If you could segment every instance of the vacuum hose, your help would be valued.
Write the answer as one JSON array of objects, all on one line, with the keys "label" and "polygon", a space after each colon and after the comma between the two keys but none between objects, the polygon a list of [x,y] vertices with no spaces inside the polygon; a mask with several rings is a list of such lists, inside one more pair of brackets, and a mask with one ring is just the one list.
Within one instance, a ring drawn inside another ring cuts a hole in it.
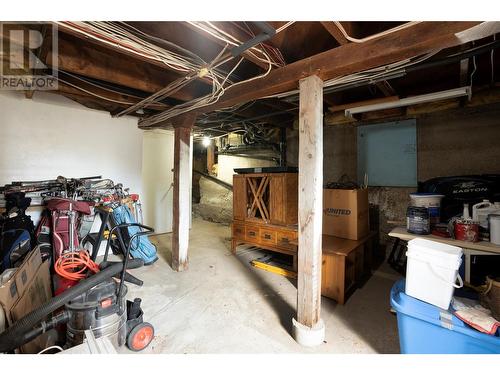
[{"label": "vacuum hose", "polygon": [[[34,327],[50,314],[84,292],[97,285],[103,281],[120,273],[123,269],[123,263],[117,263],[109,266],[98,273],[88,278],[81,281],[76,285],[43,304],[37,309],[31,312],[21,319],[15,322],[8,328],[4,332],[0,333],[0,353],[14,350],[34,338],[32,331]],[[140,267],[139,263],[144,263],[139,259],[134,259],[129,262],[128,268],[133,268]]]}]

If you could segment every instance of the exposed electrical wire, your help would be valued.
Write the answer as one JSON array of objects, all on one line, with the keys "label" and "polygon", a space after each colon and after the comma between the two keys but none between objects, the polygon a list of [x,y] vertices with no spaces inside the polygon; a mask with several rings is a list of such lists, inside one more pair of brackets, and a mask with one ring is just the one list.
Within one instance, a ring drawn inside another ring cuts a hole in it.
[{"label": "exposed electrical wire", "polygon": [[[213,37],[233,46],[240,46],[243,42],[237,38],[216,26],[210,21],[200,22],[188,21],[188,23],[197,28],[205,32]],[[270,58],[267,52],[260,48],[254,46],[245,51],[259,61],[267,63],[270,62],[274,66],[283,66],[284,62],[277,62]]]},{"label": "exposed electrical wire", "polygon": [[[393,63],[344,76],[338,77],[325,81],[323,85],[324,89],[331,87],[335,87],[343,85],[354,84],[362,82],[371,83],[377,82],[379,80],[392,75],[404,75],[404,69],[408,67],[422,62],[437,54],[440,50],[435,50],[427,54],[419,57],[407,59]],[[294,95],[298,95],[299,89],[277,94],[264,97],[266,98],[286,98]]]},{"label": "exposed electrical wire", "polygon": [[143,97],[142,97],[114,89],[107,86],[100,85],[92,81],[71,73],[67,71],[59,70],[58,69],[58,74],[61,74],[66,75],[84,83],[97,88],[103,90],[115,93],[121,95],[125,95],[132,98],[143,99]]},{"label": "exposed electrical wire", "polygon": [[227,90],[242,84],[266,77],[270,72],[272,68],[272,64],[267,54],[265,54],[268,63],[268,67],[267,71],[260,75],[233,84],[227,87],[223,87],[227,79],[235,70],[243,60],[243,57],[239,61],[228,74],[222,83],[218,85],[217,89],[214,88],[212,94],[207,95],[179,105],[160,113],[139,121],[139,125],[142,127],[147,127],[167,120],[171,118],[193,110],[199,108],[213,104],[215,104],[226,91]]},{"label": "exposed electrical wire", "polygon": [[[277,62],[281,67],[287,64],[279,48],[270,45],[264,42],[258,44],[268,53],[273,56],[273,60]],[[245,27],[244,29],[239,23],[235,22],[231,22],[232,24],[246,34],[251,38],[254,38],[256,35],[249,26],[248,23],[243,21],[242,23]]]},{"label": "exposed electrical wire", "polygon": [[294,21],[290,21],[288,22],[282,26],[277,29],[276,30],[276,34],[279,33],[284,30],[296,22]]},{"label": "exposed electrical wire", "polygon": [[345,38],[350,41],[356,43],[362,43],[391,33],[402,30],[406,28],[410,27],[422,22],[423,21],[416,21],[408,22],[398,26],[382,32],[375,34],[369,36],[361,39],[358,39],[350,36],[342,25],[339,21],[333,21]]},{"label": "exposed electrical wire", "polygon": [[[225,75],[216,69],[233,58],[224,53],[230,45],[238,45],[237,39],[231,36],[210,23],[208,26],[224,37],[227,42],[224,48],[214,60],[208,65],[198,56],[170,42],[163,43],[173,48],[164,48],[146,41],[144,37],[155,40],[155,38],[136,29],[129,25],[111,22],[57,22],[61,26],[101,42],[140,56],[144,58],[162,62],[170,68],[186,74],[186,80],[181,79],[147,98],[143,99],[137,103],[129,103],[102,97],[103,99],[123,104],[132,104],[130,108],[121,112],[121,116],[146,107],[164,98],[173,92],[177,91],[195,78],[202,78],[208,80],[212,83],[212,93],[174,107],[153,117],[148,118],[145,123],[151,124],[156,119],[164,120],[177,115],[217,102],[227,89],[234,85],[260,78],[268,74],[272,67],[273,63],[266,52],[254,47],[252,49],[261,53],[262,57],[257,56],[252,52],[258,59],[268,64],[268,70],[262,75],[237,83],[233,83],[230,78],[241,63],[242,59]],[[90,94],[87,89],[72,86]],[[90,93],[98,98],[98,94]],[[185,54],[177,53],[175,49]]]},{"label": "exposed electrical wire", "polygon": [[119,104],[127,105],[131,105],[135,104],[134,102],[124,101],[109,98],[98,94],[89,90],[82,88],[82,87],[67,81],[59,77],[51,76],[49,76],[56,79],[61,82],[78,90],[103,100]]}]

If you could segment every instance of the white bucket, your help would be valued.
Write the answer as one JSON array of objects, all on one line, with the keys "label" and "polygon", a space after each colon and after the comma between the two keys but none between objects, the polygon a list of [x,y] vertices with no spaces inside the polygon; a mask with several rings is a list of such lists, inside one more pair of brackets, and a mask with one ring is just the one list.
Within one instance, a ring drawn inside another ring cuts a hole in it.
[{"label": "white bucket", "polygon": [[492,244],[500,245],[500,216],[499,214],[489,215],[490,240]]},{"label": "white bucket", "polygon": [[436,224],[440,222],[440,211],[441,201],[444,196],[439,194],[419,193],[410,193],[411,203],[412,206],[420,207],[424,207],[428,209],[430,218],[431,225]]},{"label": "white bucket", "polygon": [[[461,248],[424,239],[418,238],[408,242],[406,277],[406,294],[413,297],[444,309],[448,309],[455,288],[459,288],[463,286],[462,280],[458,274],[458,270],[461,264],[462,250]],[[458,276],[459,281],[458,285],[454,284]]]}]

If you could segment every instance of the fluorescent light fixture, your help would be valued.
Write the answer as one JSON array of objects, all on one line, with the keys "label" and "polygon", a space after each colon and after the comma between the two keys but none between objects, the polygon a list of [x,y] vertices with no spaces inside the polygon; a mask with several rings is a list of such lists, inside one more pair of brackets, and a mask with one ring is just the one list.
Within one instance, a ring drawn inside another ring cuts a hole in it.
[{"label": "fluorescent light fixture", "polygon": [[211,141],[210,137],[206,136],[204,136],[202,142],[203,146],[206,147],[210,146],[211,142]]},{"label": "fluorescent light fixture", "polygon": [[345,117],[352,117],[356,114],[379,110],[395,108],[412,105],[448,99],[465,96],[470,100],[471,96],[471,88],[468,86],[460,88],[442,91],[433,93],[410,97],[398,100],[350,108],[345,110]]}]

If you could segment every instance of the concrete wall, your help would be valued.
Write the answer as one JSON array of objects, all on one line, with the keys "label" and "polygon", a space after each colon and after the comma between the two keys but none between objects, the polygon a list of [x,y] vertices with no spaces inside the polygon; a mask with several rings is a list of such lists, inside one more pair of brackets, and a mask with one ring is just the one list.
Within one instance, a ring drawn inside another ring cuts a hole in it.
[{"label": "concrete wall", "polygon": [[[500,105],[472,110],[459,110],[442,114],[429,115],[417,119],[417,143],[418,161],[417,174],[419,182],[435,177],[469,174],[500,173],[500,164],[498,156],[500,152]],[[350,125],[324,127],[324,182],[336,181],[344,174],[355,181],[357,174],[357,156],[356,127]],[[387,234],[395,225],[387,222],[405,220],[406,208],[410,201],[408,194],[416,190],[412,188],[372,187],[369,191],[369,200],[373,210],[372,221],[379,226],[382,244],[388,240]],[[295,130],[288,132],[287,157],[290,165],[296,166],[298,162],[298,132]]]},{"label": "concrete wall", "polygon": [[420,182],[436,176],[449,176],[465,174],[500,173],[500,105],[497,106],[472,112],[459,111],[449,114],[429,116],[417,120],[418,126],[418,178]]},{"label": "concrete wall", "polygon": [[[324,146],[323,180],[325,185],[330,182],[338,181],[344,174],[350,179],[355,181],[357,177],[357,162],[356,151],[357,147],[356,136],[356,128],[353,126],[331,126],[329,127],[324,127],[324,138],[323,142]],[[289,166],[298,166],[298,130],[287,130],[287,162]]]}]

